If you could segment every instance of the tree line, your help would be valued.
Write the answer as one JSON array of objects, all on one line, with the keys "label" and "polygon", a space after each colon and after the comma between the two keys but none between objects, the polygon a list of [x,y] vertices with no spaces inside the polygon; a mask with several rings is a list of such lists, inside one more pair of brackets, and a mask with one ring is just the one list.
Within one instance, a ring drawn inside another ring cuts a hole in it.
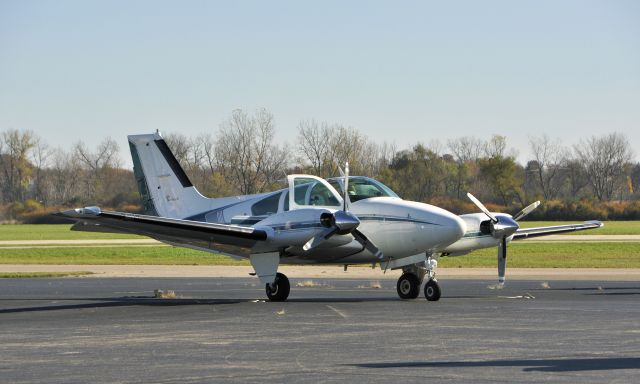
[{"label": "tree line", "polygon": [[[517,163],[515,151],[508,147],[506,136],[495,135],[486,140],[475,137],[460,137],[441,142],[418,143],[407,149],[398,149],[394,143],[377,142],[355,128],[313,120],[301,121],[297,128],[298,133],[294,143],[276,143],[274,116],[264,108],[253,112],[234,110],[214,134],[206,133],[191,137],[178,133],[169,133],[163,136],[193,182],[203,194],[213,197],[264,192],[283,187],[282,181],[288,173],[309,173],[324,177],[338,176],[340,167],[348,160],[352,175],[372,176],[387,184],[403,198],[438,205],[458,213],[476,211],[464,196],[469,190],[495,210],[514,211],[534,200],[542,200],[544,205],[530,216],[535,219],[640,219],[640,194],[636,188],[640,182],[640,163],[634,161],[633,152],[624,134],[612,133],[583,139],[570,147],[546,135],[530,137],[526,164]],[[48,212],[67,207],[98,205],[120,210],[135,211],[139,209],[138,195],[132,171],[123,167],[121,150],[113,139],[106,137],[93,149],[78,140],[71,148],[52,148],[33,131],[7,130],[0,133],[0,221],[33,220]]]}]

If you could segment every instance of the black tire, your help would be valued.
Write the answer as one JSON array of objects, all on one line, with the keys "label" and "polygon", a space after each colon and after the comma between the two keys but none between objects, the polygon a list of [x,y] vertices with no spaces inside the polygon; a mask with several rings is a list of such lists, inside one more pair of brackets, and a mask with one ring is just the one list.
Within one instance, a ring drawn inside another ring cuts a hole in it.
[{"label": "black tire", "polygon": [[437,301],[440,299],[441,295],[441,290],[438,284],[435,280],[429,280],[425,285],[424,289],[424,293],[425,297],[428,301]]},{"label": "black tire", "polygon": [[401,299],[414,299],[418,297],[420,292],[420,287],[421,283],[419,278],[415,274],[411,273],[405,273],[398,279],[397,286],[397,293]]},{"label": "black tire", "polygon": [[290,284],[288,279],[285,275],[281,273],[277,273],[272,289],[269,284],[266,284],[266,294],[270,301],[279,302],[286,301],[290,292]]}]

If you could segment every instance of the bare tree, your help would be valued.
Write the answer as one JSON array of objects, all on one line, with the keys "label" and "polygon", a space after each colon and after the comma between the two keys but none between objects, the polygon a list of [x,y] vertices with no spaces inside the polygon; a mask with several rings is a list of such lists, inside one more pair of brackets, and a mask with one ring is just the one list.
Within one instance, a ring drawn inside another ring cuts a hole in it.
[{"label": "bare tree", "polygon": [[537,183],[546,200],[555,198],[558,194],[561,184],[559,181],[561,174],[561,170],[564,164],[566,157],[565,150],[561,145],[559,139],[552,139],[546,135],[539,137],[529,137],[529,144],[535,163],[531,163],[530,170],[535,173]]},{"label": "bare tree", "polygon": [[49,171],[48,184],[48,190],[47,194],[52,204],[66,204],[72,200],[80,199],[83,193],[80,187],[80,180],[81,168],[79,162],[74,154],[66,152],[59,148],[52,150]]},{"label": "bare tree", "polygon": [[108,137],[100,142],[95,152],[90,151],[82,141],[78,142],[74,148],[74,154],[82,168],[85,174],[84,180],[85,184],[84,187],[87,192],[87,196],[92,202],[105,200],[105,196],[113,195],[115,191],[110,190],[109,187],[115,169],[120,167],[121,163],[119,156],[119,147],[116,141]]},{"label": "bare tree", "polygon": [[332,157],[331,159],[332,151],[330,147],[333,141],[334,128],[329,126],[326,122],[318,123],[313,120],[301,121],[298,125],[298,151],[302,157],[302,161],[309,161],[313,174],[323,177],[329,176],[329,174],[334,167]]},{"label": "bare tree", "polygon": [[287,161],[287,150],[273,143],[274,135],[273,115],[265,109],[259,109],[253,116],[239,109],[233,111],[230,119],[222,124],[218,134],[218,138],[215,145],[216,158],[219,168],[225,176],[243,194],[251,194],[261,192],[283,176]]},{"label": "bare tree", "polygon": [[45,203],[48,201],[45,191],[45,177],[47,164],[51,151],[47,144],[39,137],[35,137],[33,149],[31,155],[31,161],[34,167],[33,178],[33,196],[37,201]]},{"label": "bare tree", "polygon": [[632,160],[632,152],[627,139],[623,134],[617,133],[613,133],[608,135],[600,137],[593,136],[586,140],[582,140],[574,148],[578,158],[584,166],[594,193],[599,200],[603,201],[610,200],[618,188],[624,185],[624,169],[626,164]]},{"label": "bare tree", "polygon": [[[336,124],[330,125],[326,122],[318,123],[312,120],[301,122],[298,127],[299,131],[298,140],[298,150],[303,162],[309,163],[311,172],[322,177],[338,176],[338,167],[342,167],[348,160],[352,174],[356,174],[373,176],[379,171],[382,164],[390,162],[392,154],[387,153],[391,147],[386,143],[382,147],[371,141],[357,129]],[[381,164],[381,157],[387,157]]]}]

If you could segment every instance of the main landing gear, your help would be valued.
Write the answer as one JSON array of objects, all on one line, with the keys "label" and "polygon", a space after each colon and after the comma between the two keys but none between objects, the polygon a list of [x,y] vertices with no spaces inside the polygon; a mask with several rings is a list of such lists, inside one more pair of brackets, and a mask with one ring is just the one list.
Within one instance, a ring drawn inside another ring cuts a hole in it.
[{"label": "main landing gear", "polygon": [[270,301],[281,302],[286,300],[290,292],[290,285],[289,280],[285,275],[281,273],[277,273],[275,280],[272,284],[266,284],[266,293]]},{"label": "main landing gear", "polygon": [[427,281],[424,287],[424,292],[425,298],[429,301],[438,301],[441,296],[441,290],[435,277],[435,269],[437,266],[437,261],[429,257],[426,262],[410,265],[403,268],[403,273],[398,280],[397,285],[397,293],[401,299],[414,299],[419,296],[421,284],[426,275]]}]

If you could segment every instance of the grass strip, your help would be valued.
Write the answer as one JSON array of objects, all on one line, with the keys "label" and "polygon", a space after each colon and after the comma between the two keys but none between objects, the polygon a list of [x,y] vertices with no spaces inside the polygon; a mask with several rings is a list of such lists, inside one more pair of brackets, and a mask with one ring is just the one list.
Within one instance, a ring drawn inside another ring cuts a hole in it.
[{"label": "grass strip", "polygon": [[9,224],[5,225],[0,225],[0,240],[69,240],[100,239],[142,239],[147,237],[133,235],[123,234],[71,231],[71,225],[67,224]]},{"label": "grass strip", "polygon": [[56,264],[69,265],[73,264],[86,265],[213,265],[250,265],[246,260],[238,261],[226,256],[183,248],[163,246],[156,246],[140,247],[136,246],[120,247],[80,247],[58,248],[38,248],[0,249],[0,264]]},{"label": "grass strip", "polygon": [[90,275],[94,272],[86,271],[70,271],[68,272],[0,272],[0,278],[41,278],[64,277],[79,276]]},{"label": "grass strip", "polygon": [[[508,245],[508,252],[507,265],[511,267],[528,268],[640,268],[640,242],[608,243],[603,242],[567,243],[562,242],[554,243],[531,243],[515,242]],[[497,247],[476,251],[464,256],[456,257],[440,257],[439,267],[495,267],[497,262]]]}]

